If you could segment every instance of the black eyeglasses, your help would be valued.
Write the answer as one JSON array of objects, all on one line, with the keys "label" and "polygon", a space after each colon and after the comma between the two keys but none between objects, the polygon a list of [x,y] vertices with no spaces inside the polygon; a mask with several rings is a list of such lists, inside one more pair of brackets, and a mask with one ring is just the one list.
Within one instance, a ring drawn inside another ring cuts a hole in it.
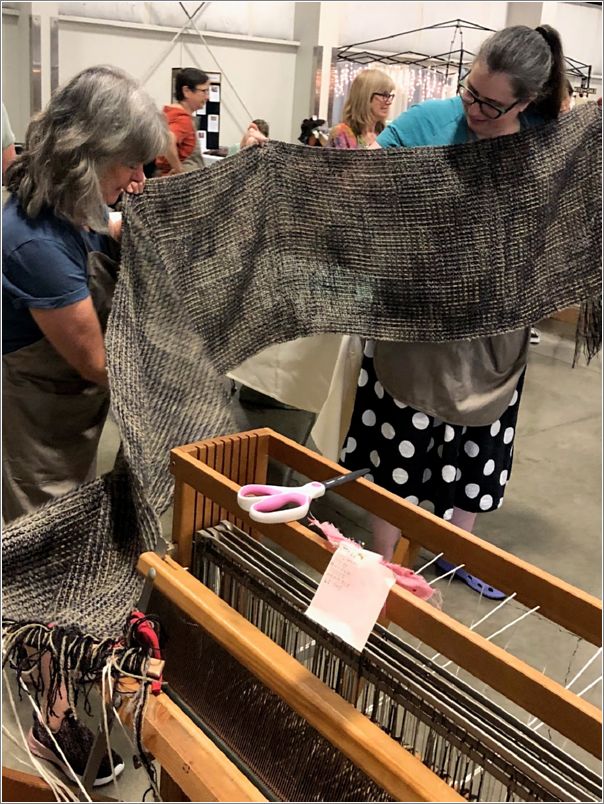
[{"label": "black eyeglasses", "polygon": [[463,103],[468,106],[478,102],[480,110],[484,116],[490,119],[496,119],[510,111],[515,106],[521,101],[519,99],[507,107],[501,107],[488,101],[482,100],[471,90],[466,86],[460,82],[458,86],[458,92]]},{"label": "black eyeglasses", "polygon": [[381,98],[384,102],[391,103],[394,99],[396,93],[388,93],[386,92],[382,93],[376,92],[371,95],[371,99],[376,96]]}]

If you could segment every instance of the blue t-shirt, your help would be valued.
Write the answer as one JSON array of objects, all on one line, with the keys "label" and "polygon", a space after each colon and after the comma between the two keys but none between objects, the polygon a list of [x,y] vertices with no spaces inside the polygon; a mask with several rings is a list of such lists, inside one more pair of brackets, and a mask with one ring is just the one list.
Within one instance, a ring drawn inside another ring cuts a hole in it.
[{"label": "blue t-shirt", "polygon": [[[467,143],[469,139],[469,130],[467,125],[462,102],[459,96],[447,99],[431,99],[412,107],[397,117],[379,136],[377,141],[382,148],[395,147],[443,146]],[[539,115],[525,111],[519,115],[521,129],[543,124],[545,122]]]},{"label": "blue t-shirt", "polygon": [[30,313],[30,308],[41,309],[61,308],[77,302],[89,296],[87,264],[87,251],[107,251],[107,236],[78,229],[69,223],[58,218],[48,209],[33,220],[25,215],[15,197],[11,196],[4,206],[3,213],[2,238],[3,354],[9,353],[40,340],[43,335]]}]

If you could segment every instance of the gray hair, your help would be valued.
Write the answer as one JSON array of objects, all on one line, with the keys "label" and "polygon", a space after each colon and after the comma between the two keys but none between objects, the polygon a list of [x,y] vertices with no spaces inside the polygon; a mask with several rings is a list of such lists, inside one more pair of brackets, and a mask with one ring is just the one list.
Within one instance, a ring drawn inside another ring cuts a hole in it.
[{"label": "gray hair", "polygon": [[557,31],[546,24],[535,29],[524,26],[511,26],[495,33],[482,43],[476,58],[492,72],[501,72],[508,75],[515,95],[521,100],[533,99],[535,109],[547,118],[557,117],[564,93],[564,58],[561,39]]},{"label": "gray hair", "polygon": [[110,66],[95,66],[82,71],[53,94],[46,108],[32,119],[28,127],[23,152],[8,170],[6,179],[8,190],[16,194],[23,210],[32,219],[46,206],[57,215],[77,226],[87,225],[97,231],[106,231],[106,211],[99,180],[106,169],[117,163],[126,165],[150,162],[166,149],[169,135],[165,118],[139,83],[120,69]]}]

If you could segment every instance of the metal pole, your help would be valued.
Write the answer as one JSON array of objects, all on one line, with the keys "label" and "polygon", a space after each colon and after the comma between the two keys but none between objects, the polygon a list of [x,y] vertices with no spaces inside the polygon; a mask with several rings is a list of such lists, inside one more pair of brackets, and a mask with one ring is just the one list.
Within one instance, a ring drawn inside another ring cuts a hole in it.
[{"label": "metal pole", "polygon": [[190,26],[197,15],[205,11],[206,2],[202,2],[190,18],[187,13],[188,20],[184,25],[174,36],[163,53],[159,57],[140,80],[143,87],[156,70],[169,55],[172,51],[176,43],[180,37]]},{"label": "metal pole", "polygon": [[[190,18],[190,24],[198,34],[203,44],[206,48],[215,62],[222,75],[245,111],[249,121],[253,120],[253,116],[248,109],[246,105],[237,92],[234,86],[228,77],[226,73],[204,38],[202,34],[195,24],[194,18]],[[189,17],[187,10],[181,1],[179,4],[182,8],[185,14]]]},{"label": "metal pole", "polygon": [[[464,55],[463,44],[463,40],[461,43],[460,53],[460,57],[458,67],[458,85],[461,80],[461,76],[463,67],[463,59]],[[457,93],[457,88],[456,91]]]}]

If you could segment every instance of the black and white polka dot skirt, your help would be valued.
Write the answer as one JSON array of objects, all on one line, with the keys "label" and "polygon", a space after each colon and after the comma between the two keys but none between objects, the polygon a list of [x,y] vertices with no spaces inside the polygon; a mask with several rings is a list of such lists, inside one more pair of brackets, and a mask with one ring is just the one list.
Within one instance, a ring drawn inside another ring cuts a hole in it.
[{"label": "black and white polka dot skirt", "polygon": [[350,470],[371,466],[370,479],[380,486],[447,519],[451,518],[454,506],[475,513],[495,510],[501,506],[506,486],[511,474],[515,431],[524,378],[523,372],[508,407],[500,418],[491,425],[472,427],[449,424],[397,401],[386,392],[375,374],[369,343],[363,359],[351,425],[341,455],[341,464]]}]

